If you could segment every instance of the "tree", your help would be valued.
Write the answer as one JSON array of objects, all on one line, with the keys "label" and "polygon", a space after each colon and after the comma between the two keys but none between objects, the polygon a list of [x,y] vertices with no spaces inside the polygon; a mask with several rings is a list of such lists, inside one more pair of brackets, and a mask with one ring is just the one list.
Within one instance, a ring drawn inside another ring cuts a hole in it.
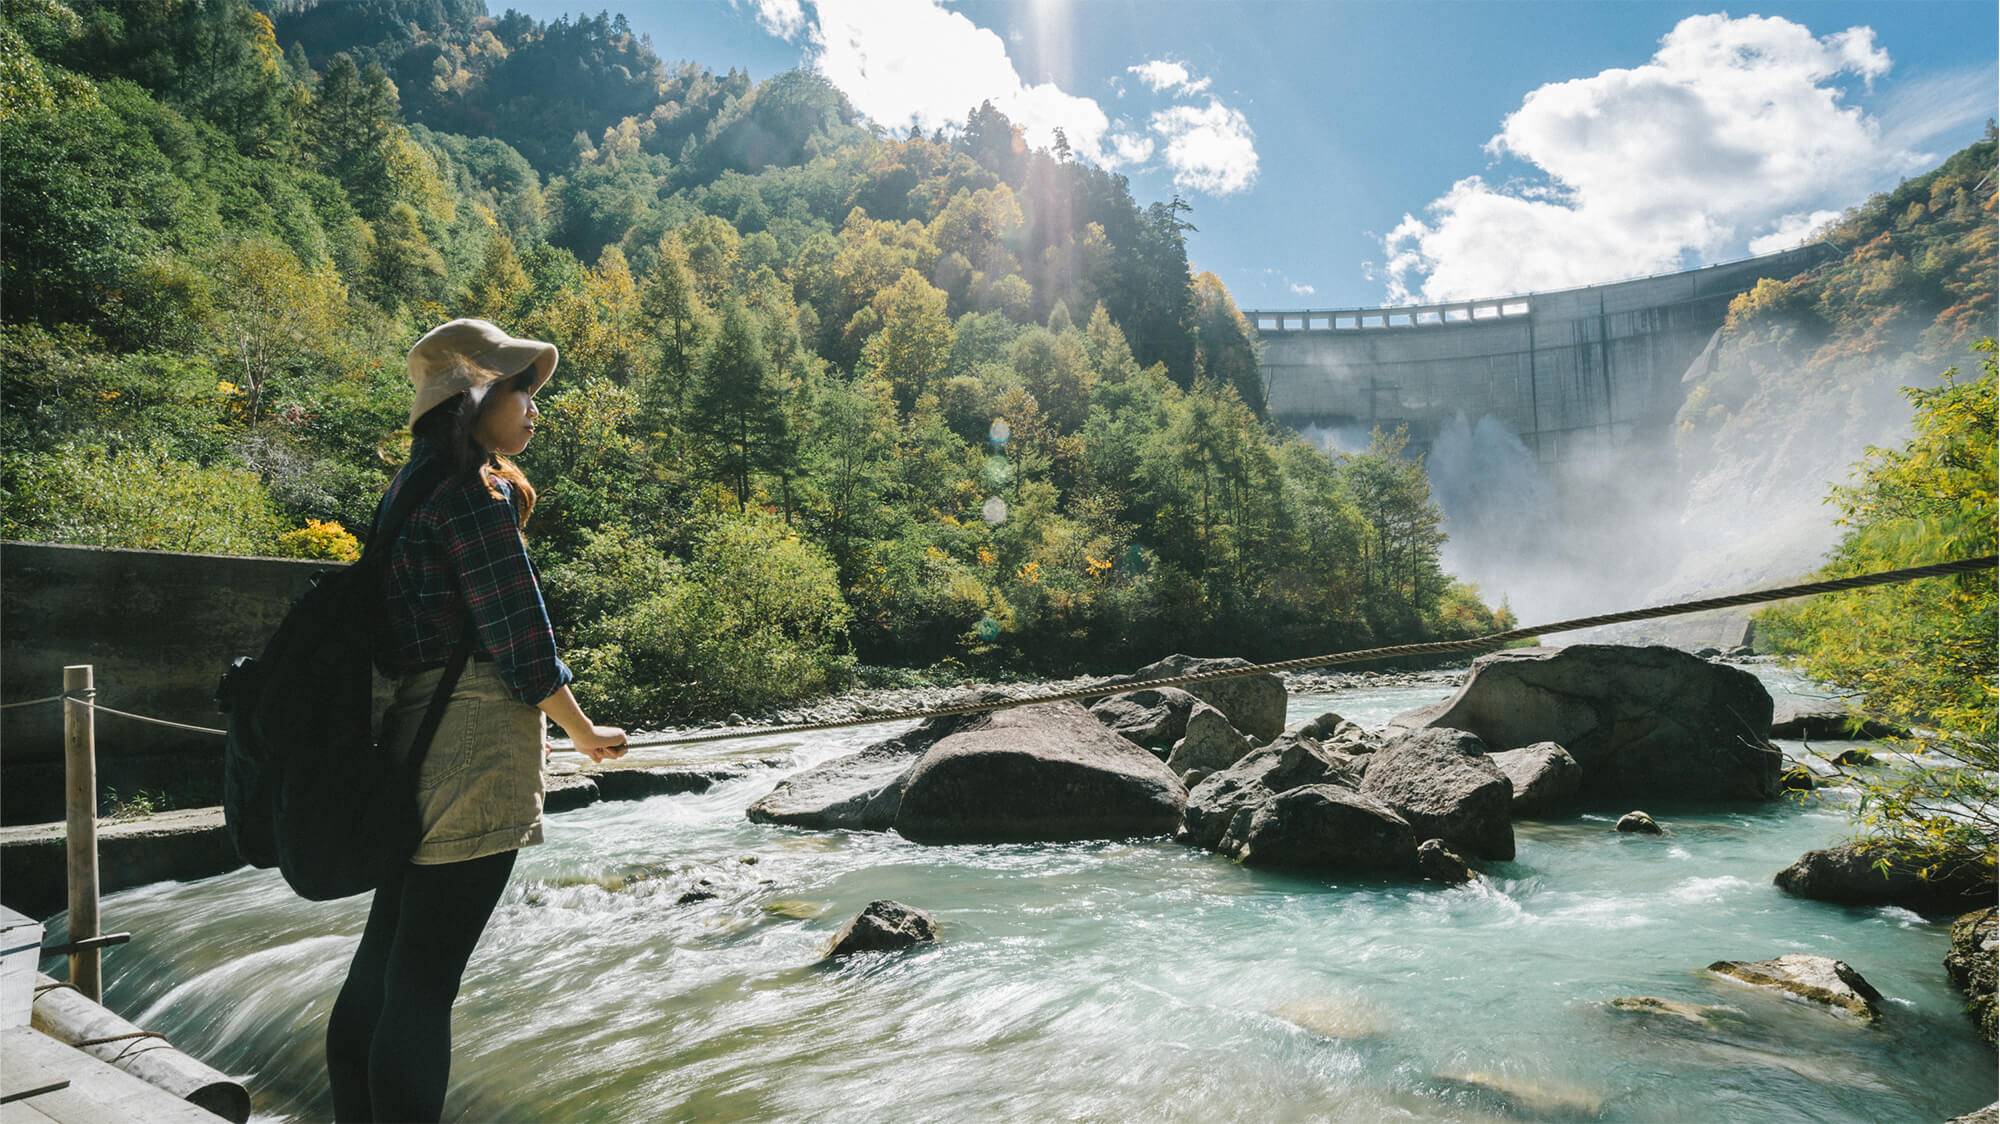
[{"label": "tree", "polygon": [[707,452],[724,482],[733,491],[739,512],[750,502],[752,472],[773,466],[790,434],[783,405],[784,388],[764,348],[763,330],[754,313],[738,298],[728,304],[718,333],[704,357],[692,411],[692,427],[715,444]]},{"label": "tree", "polygon": [[307,132],[322,168],[348,190],[364,217],[379,218],[389,201],[390,178],[386,146],[393,133],[401,129],[397,90],[379,65],[371,63],[364,72],[344,52],[331,59],[315,93]]},{"label": "tree", "polygon": [[243,154],[272,155],[290,150],[294,133],[285,92],[290,81],[269,19],[238,0],[129,0],[125,2],[82,4],[90,31],[78,48],[88,67],[133,78],[179,110],[221,127]]},{"label": "tree", "polygon": [[946,314],[946,296],[914,270],[905,270],[895,285],[879,294],[873,304],[882,327],[865,344],[861,358],[866,367],[891,385],[900,404],[907,410],[945,369],[953,341],[953,324]]},{"label": "tree", "polygon": [[1437,557],[1445,537],[1439,529],[1443,516],[1432,500],[1421,457],[1410,459],[1403,456],[1409,441],[1406,427],[1391,434],[1374,431],[1368,453],[1341,457],[1342,473],[1348,489],[1368,528],[1362,540],[1362,594],[1370,615],[1383,625],[1411,632],[1417,630],[1446,585]]},{"label": "tree", "polygon": [[[1766,611],[1759,619],[1774,646],[1797,657],[1816,679],[1859,691],[1865,710],[1920,729],[1906,745],[1918,755],[1915,764],[1888,774],[1873,772],[1851,778],[1862,795],[1854,813],[1862,835],[1930,874],[1969,864],[1991,877],[1995,871],[1996,727],[1996,581],[1991,571],[1813,598],[1800,604]],[[1915,407],[1914,435],[1901,449],[1871,449],[1850,483],[1831,494],[1848,529],[1818,576],[1832,578],[1996,552],[1996,460],[2000,431],[1996,419],[1996,345],[1989,339],[1980,342],[1982,377],[1961,385],[1952,367],[1939,388],[1904,390]]]},{"label": "tree", "polygon": [[1082,429],[1090,411],[1093,380],[1091,367],[1085,346],[1079,336],[1073,333],[1052,334],[1048,330],[1032,329],[1020,337],[1014,352],[1014,370],[1027,390],[1032,394],[1050,423],[1060,433],[1073,433]]},{"label": "tree", "polygon": [[228,328],[227,350],[242,372],[247,400],[247,421],[254,427],[262,421],[271,381],[278,373],[324,348],[326,339],[340,328],[345,314],[346,290],[330,266],[308,272],[288,248],[269,239],[251,238],[232,244],[220,256],[218,299],[226,314],[221,322]]},{"label": "tree", "polygon": [[496,233],[489,243],[481,264],[472,279],[460,303],[465,315],[500,323],[510,323],[530,289],[530,279],[520,264],[513,239],[502,233]]},{"label": "tree", "polygon": [[861,555],[860,544],[873,534],[883,510],[897,437],[892,393],[884,382],[865,379],[853,385],[836,384],[828,387],[814,404],[814,418],[805,454],[808,471],[808,515],[841,569],[844,587],[857,573]]},{"label": "tree", "polygon": [[1200,376],[1216,384],[1231,387],[1261,420],[1266,417],[1268,389],[1264,380],[1254,331],[1238,309],[1220,280],[1213,273],[1203,272],[1193,283],[1196,356]]}]

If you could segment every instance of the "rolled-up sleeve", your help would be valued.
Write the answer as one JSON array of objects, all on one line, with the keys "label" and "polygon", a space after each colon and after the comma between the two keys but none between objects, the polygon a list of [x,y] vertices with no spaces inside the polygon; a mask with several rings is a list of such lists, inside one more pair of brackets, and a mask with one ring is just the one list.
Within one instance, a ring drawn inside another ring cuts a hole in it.
[{"label": "rolled-up sleeve", "polygon": [[[558,655],[546,606],[519,530],[512,499],[492,496],[482,484],[456,490],[448,516],[452,532],[446,536],[452,563],[463,583],[461,591],[477,635],[478,647],[490,654],[500,675],[516,698],[530,705],[538,704],[572,681],[574,675]],[[498,486],[505,492],[509,486],[502,480]]]}]

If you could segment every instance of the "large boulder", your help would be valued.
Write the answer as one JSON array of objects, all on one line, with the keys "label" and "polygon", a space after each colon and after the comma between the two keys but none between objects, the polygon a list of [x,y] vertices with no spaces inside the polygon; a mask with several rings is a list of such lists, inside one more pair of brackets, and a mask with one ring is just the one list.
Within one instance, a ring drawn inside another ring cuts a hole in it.
[{"label": "large boulder", "polygon": [[1406,875],[1416,872],[1416,840],[1409,823],[1385,805],[1364,795],[1336,785],[1316,784],[1291,789],[1266,800],[1249,818],[1241,836],[1225,836],[1225,852],[1249,865],[1322,871]]},{"label": "large boulder", "polygon": [[1808,899],[1854,905],[1894,905],[1929,913],[1957,913],[1992,902],[1996,892],[1992,875],[1967,865],[1949,865],[1925,878],[1922,864],[1898,858],[1882,843],[1859,841],[1808,852],[1774,877],[1774,883],[1787,893]]},{"label": "large boulder", "polygon": [[931,843],[1075,840],[1173,834],[1180,822],[1187,793],[1159,758],[1106,728],[1076,703],[1047,703],[994,712],[984,722],[941,739],[924,753],[903,780],[893,828],[912,841]]},{"label": "large boulder", "polygon": [[1769,990],[1824,1004],[1873,1022],[1881,1018],[1881,993],[1845,962],[1816,955],[1789,953],[1772,960],[1759,962],[1718,961],[1709,965],[1708,971]]},{"label": "large boulder", "polygon": [[1583,769],[1582,794],[1596,797],[1665,796],[1699,799],[1768,800],[1778,795],[1783,756],[1765,741],[1772,713],[1771,697],[1754,675],[1735,667],[1708,662],[1673,648],[1586,644],[1505,651],[1478,658],[1465,684],[1452,699],[1393,718],[1392,729],[1449,728],[1474,732],[1493,750],[1508,750],[1548,740],[1563,746]]},{"label": "large boulder", "polygon": [[745,814],[752,821],[818,829],[887,831],[893,825],[905,776],[925,750],[950,734],[988,721],[990,713],[933,717],[901,735],[869,746],[857,753],[826,762],[782,780],[773,791],[750,805]]},{"label": "large boulder", "polygon": [[1100,700],[1090,707],[1091,713],[1106,726],[1142,747],[1159,753],[1169,749],[1185,736],[1190,713],[1199,702],[1194,696],[1177,688],[1167,687],[1125,693]]},{"label": "large boulder", "polygon": [[[1271,673],[1239,678],[1183,684],[1180,688],[1221,711],[1235,728],[1250,737],[1259,745],[1270,742],[1283,732],[1287,693],[1281,680]],[[1237,657],[1205,658],[1176,654],[1142,668],[1131,675],[1110,681],[1107,686],[1167,679],[1200,672],[1252,666],[1248,661]]]},{"label": "large boulder", "polygon": [[1178,776],[1185,777],[1194,769],[1210,774],[1229,768],[1251,751],[1253,743],[1233,726],[1220,710],[1197,701],[1187,720],[1185,736],[1176,743],[1166,761],[1168,768]]},{"label": "large boulder", "polygon": [[1512,784],[1488,756],[1479,737],[1457,729],[1423,729],[1392,740],[1372,756],[1358,791],[1395,810],[1424,839],[1439,838],[1451,849],[1480,859],[1511,860],[1516,852],[1512,824]]},{"label": "large boulder", "polygon": [[1252,751],[1234,765],[1197,783],[1188,795],[1182,840],[1210,850],[1218,849],[1225,834],[1240,816],[1247,831],[1247,819],[1258,807],[1278,793],[1309,784],[1332,783],[1353,789],[1361,779],[1352,759],[1326,750],[1312,739],[1287,734],[1271,744]]},{"label": "large boulder", "polygon": [[2000,924],[1996,923],[1996,907],[1990,906],[1961,916],[1951,927],[1951,947],[1943,962],[1950,980],[1968,996],[1967,1010],[1991,1045],[1996,1042],[1996,952],[2000,950]]},{"label": "large boulder", "polygon": [[1489,757],[1513,785],[1512,811],[1516,817],[1543,814],[1560,808],[1574,797],[1581,785],[1582,768],[1568,752],[1554,742],[1540,742],[1520,749],[1489,753]]}]

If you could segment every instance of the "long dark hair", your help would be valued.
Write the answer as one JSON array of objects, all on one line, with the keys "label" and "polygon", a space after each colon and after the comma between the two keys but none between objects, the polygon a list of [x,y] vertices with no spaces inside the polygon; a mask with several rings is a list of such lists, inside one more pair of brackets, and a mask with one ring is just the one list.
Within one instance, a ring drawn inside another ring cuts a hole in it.
[{"label": "long dark hair", "polygon": [[513,377],[484,380],[486,389],[476,401],[470,391],[461,392],[425,412],[412,427],[413,436],[430,444],[445,459],[453,480],[477,474],[495,499],[504,497],[496,481],[505,480],[511,487],[519,525],[524,529],[536,502],[536,491],[522,472],[509,458],[487,450],[477,441],[476,432],[481,413],[498,394],[515,389],[533,392],[537,373],[533,365]]}]

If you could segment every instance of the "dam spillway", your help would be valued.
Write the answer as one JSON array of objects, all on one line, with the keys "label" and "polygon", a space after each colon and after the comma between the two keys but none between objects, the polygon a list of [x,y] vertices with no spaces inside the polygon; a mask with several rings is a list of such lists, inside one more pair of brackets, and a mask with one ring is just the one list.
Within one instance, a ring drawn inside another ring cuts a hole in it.
[{"label": "dam spillway", "polygon": [[1365,444],[1369,430],[1408,426],[1412,451],[1424,451],[1453,416],[1493,417],[1511,428],[1537,461],[1546,464],[1586,461],[1611,453],[1663,445],[1683,397],[1681,379],[1723,323],[1730,301],[1763,278],[1787,279],[1830,258],[1836,248],[1820,242],[1769,255],[1668,274],[1571,289],[1419,306],[1333,310],[1243,310],[1261,343],[1270,417],[1293,429],[1333,431],[1344,445]]}]

